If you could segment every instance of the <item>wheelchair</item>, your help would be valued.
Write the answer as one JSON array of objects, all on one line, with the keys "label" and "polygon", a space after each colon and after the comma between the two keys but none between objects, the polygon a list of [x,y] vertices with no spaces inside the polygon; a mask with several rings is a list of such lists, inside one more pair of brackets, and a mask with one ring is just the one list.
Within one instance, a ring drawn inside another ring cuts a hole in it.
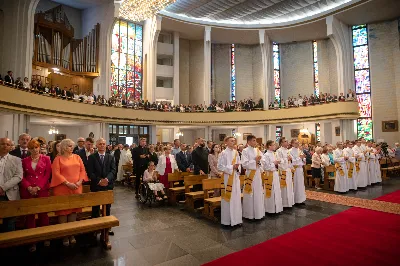
[{"label": "wheelchair", "polygon": [[[151,190],[149,185],[145,182],[141,182],[139,189],[139,202],[143,204],[149,203],[149,207],[150,206],[154,203],[161,203],[165,202],[166,199],[165,199],[158,201],[157,202],[156,196],[152,190]],[[163,197],[160,192],[157,193],[159,194],[158,196],[162,198]]]}]

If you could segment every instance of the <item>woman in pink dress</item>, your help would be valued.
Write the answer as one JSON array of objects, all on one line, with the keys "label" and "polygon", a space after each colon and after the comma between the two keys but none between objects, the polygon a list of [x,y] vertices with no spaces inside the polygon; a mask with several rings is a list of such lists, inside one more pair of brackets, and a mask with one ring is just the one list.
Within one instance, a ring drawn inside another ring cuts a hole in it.
[{"label": "woman in pink dress", "polygon": [[[40,143],[36,140],[31,140],[28,144],[30,155],[22,160],[23,174],[23,178],[20,184],[20,193],[21,199],[27,199],[43,197],[49,197],[49,181],[51,174],[51,166],[50,157],[40,154]],[[38,213],[38,226],[49,226],[49,219],[47,213]],[[26,216],[26,228],[36,228],[35,214]],[[36,244],[34,244],[28,249],[32,252],[36,251]],[[50,246],[50,241],[45,241],[44,246]]]},{"label": "woman in pink dress", "polygon": [[164,154],[159,157],[159,160],[157,165],[156,172],[158,172],[160,181],[164,186],[164,187],[168,189],[169,187],[168,179],[168,175],[169,173],[173,173],[174,171],[178,171],[178,167],[175,158],[171,153],[171,146],[167,146],[163,148]]}]

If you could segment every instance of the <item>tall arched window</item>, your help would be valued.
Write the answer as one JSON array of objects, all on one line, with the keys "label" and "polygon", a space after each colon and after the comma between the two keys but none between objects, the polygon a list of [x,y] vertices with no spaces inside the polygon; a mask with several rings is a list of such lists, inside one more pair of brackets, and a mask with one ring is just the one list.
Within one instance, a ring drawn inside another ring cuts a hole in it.
[{"label": "tall arched window", "polygon": [[143,64],[142,52],[143,42],[143,26],[122,20],[117,20],[114,26],[112,37],[111,64],[111,71],[112,75],[111,80],[111,94],[115,95],[119,94],[128,98],[132,96],[136,99],[142,99],[142,86]]}]

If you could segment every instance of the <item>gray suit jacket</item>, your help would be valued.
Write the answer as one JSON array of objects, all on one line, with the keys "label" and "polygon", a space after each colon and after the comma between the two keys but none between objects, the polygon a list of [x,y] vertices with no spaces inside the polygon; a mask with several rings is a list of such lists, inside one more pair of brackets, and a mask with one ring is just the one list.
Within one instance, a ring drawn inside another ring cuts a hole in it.
[{"label": "gray suit jacket", "polygon": [[4,169],[4,184],[0,187],[5,191],[7,196],[9,200],[19,200],[20,198],[19,187],[19,183],[21,182],[23,175],[22,163],[21,159],[17,157],[10,154],[9,153]]}]

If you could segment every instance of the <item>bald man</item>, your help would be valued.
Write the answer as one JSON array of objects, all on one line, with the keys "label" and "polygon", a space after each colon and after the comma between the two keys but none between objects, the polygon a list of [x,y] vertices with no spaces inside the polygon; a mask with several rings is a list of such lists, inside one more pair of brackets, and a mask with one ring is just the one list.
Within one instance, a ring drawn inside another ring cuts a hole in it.
[{"label": "bald man", "polygon": [[[19,188],[18,184],[21,182],[23,174],[22,165],[21,159],[13,155],[9,154],[12,144],[11,140],[7,138],[0,138],[0,201],[20,200]],[[15,218],[7,218],[3,219],[3,223],[0,227],[0,232],[6,232],[15,230]]]}]

